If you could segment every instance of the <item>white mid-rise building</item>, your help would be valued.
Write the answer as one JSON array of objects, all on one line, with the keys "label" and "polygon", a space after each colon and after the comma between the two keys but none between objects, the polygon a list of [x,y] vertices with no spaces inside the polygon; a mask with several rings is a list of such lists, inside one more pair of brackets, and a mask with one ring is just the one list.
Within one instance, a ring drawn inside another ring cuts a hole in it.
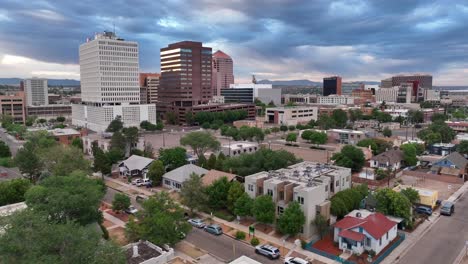
[{"label": "white mid-rise building", "polygon": [[48,99],[48,83],[47,79],[37,78],[32,78],[28,79],[24,79],[24,85],[26,101],[26,105],[29,106],[42,106],[47,105],[49,104]]},{"label": "white mid-rise building", "polygon": [[272,102],[276,105],[280,105],[281,103],[281,89],[279,88],[274,88],[273,89],[272,84],[261,84],[249,83],[246,83],[242,84],[232,84],[228,87],[231,89],[253,89],[253,97],[258,99],[264,103],[267,104],[271,102]]},{"label": "white mid-rise building", "polygon": [[279,217],[291,202],[295,201],[299,203],[306,219],[305,223],[300,233],[306,240],[316,233],[316,231],[313,221],[318,213],[322,215],[328,220],[330,217],[330,203],[328,199],[332,197],[336,192],[347,189],[351,187],[351,169],[327,164],[306,161],[290,166],[287,168],[269,172],[261,172],[251,175],[245,177],[245,192],[252,198],[262,195],[270,195],[275,205],[276,216]]},{"label": "white mid-rise building", "polygon": [[384,101],[387,102],[397,102],[397,100],[399,89],[398,87],[394,87],[390,88],[382,88],[376,91],[375,96],[376,102],[380,103]]},{"label": "white mid-rise building", "polygon": [[275,107],[266,109],[265,118],[265,122],[270,123],[282,125],[292,125],[303,124],[307,123],[312,120],[318,120],[318,107],[306,106],[294,106],[292,107]]},{"label": "white mid-rise building", "polygon": [[92,130],[100,132],[105,130],[110,122],[118,116],[121,116],[124,126],[138,126],[141,121],[148,121],[152,123],[156,123],[156,107],[153,103],[152,105],[140,104],[139,64],[138,47],[138,42],[126,41],[118,37],[112,32],[103,32],[95,35],[95,38],[81,45],[79,50],[80,64],[81,90],[82,103],[72,106],[72,122],[74,125],[86,127]]},{"label": "white mid-rise building", "polygon": [[317,103],[321,105],[353,105],[354,103],[354,97],[346,95],[330,95],[328,96],[318,96],[317,99]]}]

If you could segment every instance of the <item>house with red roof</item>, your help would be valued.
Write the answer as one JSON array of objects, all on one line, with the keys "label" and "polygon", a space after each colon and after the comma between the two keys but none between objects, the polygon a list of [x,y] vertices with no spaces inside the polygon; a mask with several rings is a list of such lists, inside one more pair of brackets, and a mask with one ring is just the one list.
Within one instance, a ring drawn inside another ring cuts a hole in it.
[{"label": "house with red roof", "polygon": [[353,253],[361,254],[365,251],[373,250],[377,255],[383,249],[392,241],[397,237],[397,222],[391,220],[383,214],[379,213],[374,213],[364,214],[357,212],[354,216],[348,215],[334,225],[334,241],[339,243],[339,248],[344,251],[350,251]]}]

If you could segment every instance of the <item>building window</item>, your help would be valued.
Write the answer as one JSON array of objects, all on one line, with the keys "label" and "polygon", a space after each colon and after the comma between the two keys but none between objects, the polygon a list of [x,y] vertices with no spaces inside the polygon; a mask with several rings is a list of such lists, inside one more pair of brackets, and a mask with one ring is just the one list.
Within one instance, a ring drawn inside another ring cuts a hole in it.
[{"label": "building window", "polygon": [[164,182],[165,184],[170,186],[171,184],[172,183],[168,180],[164,180]]},{"label": "building window", "polygon": [[389,234],[387,231],[386,236],[387,241],[388,240]]},{"label": "building window", "polygon": [[267,193],[269,196],[273,196],[273,190],[269,189],[268,188]]},{"label": "building window", "polygon": [[379,246],[383,245],[382,244],[382,238],[380,238],[379,241]]},{"label": "building window", "polygon": [[339,181],[336,181],[336,187],[339,187]]},{"label": "building window", "polygon": [[328,185],[325,185],[325,192],[328,192]]},{"label": "building window", "polygon": [[253,192],[254,190],[254,186],[252,184],[248,184],[248,190]]},{"label": "building window", "polygon": [[284,208],[280,206],[278,206],[277,209],[278,214],[282,214],[284,212]]},{"label": "building window", "polygon": [[297,200],[300,204],[304,204],[304,198],[299,196],[298,195]]}]

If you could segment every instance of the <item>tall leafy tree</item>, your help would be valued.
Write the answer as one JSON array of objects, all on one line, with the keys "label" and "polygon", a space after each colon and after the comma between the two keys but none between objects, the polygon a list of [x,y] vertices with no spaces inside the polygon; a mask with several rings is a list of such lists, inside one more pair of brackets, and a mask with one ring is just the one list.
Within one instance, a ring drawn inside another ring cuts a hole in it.
[{"label": "tall leafy tree", "polygon": [[348,119],[347,115],[345,111],[341,109],[334,109],[332,113],[332,118],[335,122],[336,126],[340,128],[344,128],[346,125]]},{"label": "tall leafy tree", "polygon": [[1,141],[0,142],[0,158],[11,157],[11,152],[9,147],[5,142]]},{"label": "tall leafy tree", "polygon": [[324,144],[327,142],[328,138],[327,134],[325,132],[313,131],[312,132],[309,137],[309,141],[314,144],[318,145],[320,144]]},{"label": "tall leafy tree", "polygon": [[24,196],[26,192],[31,186],[31,182],[26,179],[11,179],[13,180],[1,181],[0,184],[0,206],[16,203],[24,201]]},{"label": "tall leafy tree", "polygon": [[34,147],[30,144],[26,143],[23,148],[19,149],[14,159],[14,162],[18,167],[21,173],[26,175],[26,176],[34,185],[38,180],[44,167],[44,163],[36,153]]},{"label": "tall leafy tree", "polygon": [[122,211],[128,208],[131,204],[130,196],[129,198],[126,194],[120,193],[116,193],[112,202],[112,210],[117,211]]},{"label": "tall leafy tree", "polygon": [[117,116],[114,120],[113,119],[106,130],[108,132],[117,132],[122,130],[123,128],[123,123],[121,119],[121,116]]},{"label": "tall leafy tree", "polygon": [[297,138],[297,134],[295,133],[288,133],[287,138],[286,136],[286,141],[289,142],[296,142]]},{"label": "tall leafy tree", "polygon": [[288,204],[288,206],[278,220],[278,227],[280,231],[284,234],[288,234],[294,236],[301,231],[302,226],[305,224],[305,218],[304,213],[301,208],[299,204],[295,201]]},{"label": "tall leafy tree", "polygon": [[356,172],[360,171],[362,167],[363,167],[365,162],[365,158],[363,153],[361,149],[355,147],[350,145],[347,145],[342,148],[341,152],[337,153],[332,156],[332,160],[334,160],[336,165],[344,167],[351,168],[353,172]]},{"label": "tall leafy tree", "polygon": [[157,185],[157,186],[161,185],[162,181],[162,178],[165,173],[165,171],[164,164],[159,160],[154,160],[150,166],[149,165],[147,176],[153,183],[153,185]]},{"label": "tall leafy tree", "polygon": [[184,210],[171,198],[167,192],[158,192],[153,196],[142,204],[142,209],[138,214],[138,222],[127,224],[127,231],[130,237],[147,240],[157,245],[162,245],[166,244],[173,245],[180,241],[180,234],[190,232],[191,226],[186,221],[184,217]]},{"label": "tall leafy tree", "polygon": [[416,165],[418,160],[416,156],[416,149],[414,145],[412,144],[405,144],[400,147],[403,152],[403,158],[407,166],[412,166]]},{"label": "tall leafy tree", "polygon": [[208,199],[200,176],[196,174],[192,174],[188,180],[184,181],[180,192],[181,200],[182,204],[186,206],[190,209],[192,215],[195,210],[201,210],[205,208],[208,202]]},{"label": "tall leafy tree", "polygon": [[192,132],[187,134],[180,139],[180,143],[184,146],[190,146],[193,150],[196,155],[200,158],[201,156],[205,154],[206,151],[211,150],[215,151],[215,150],[219,149],[220,145],[220,144],[213,135],[207,132],[197,131],[196,132]]},{"label": "tall leafy tree", "polygon": [[129,151],[131,152],[135,145],[138,143],[139,139],[138,128],[136,127],[130,127],[122,129],[122,132],[125,138]]},{"label": "tall leafy tree", "polygon": [[110,145],[110,149],[119,152],[122,159],[125,155],[127,146],[126,140],[122,133],[119,131],[113,133],[111,138]]},{"label": "tall leafy tree", "polygon": [[213,153],[212,153],[209,158],[207,162],[207,168],[210,169],[215,169],[217,160],[216,157],[217,156]]},{"label": "tall leafy tree", "polygon": [[173,147],[175,148],[160,149],[159,152],[159,160],[161,160],[168,171],[169,171],[187,164],[187,158],[186,149],[185,149],[181,147]]},{"label": "tall leafy tree", "polygon": [[39,264],[58,263],[79,263],[102,264],[122,264],[126,263],[124,252],[120,247],[110,242],[103,241],[100,234],[93,225],[83,226],[70,221],[60,224],[54,223],[50,223],[48,215],[28,209],[0,219],[0,226],[9,226],[4,231],[0,237],[0,263],[35,263]]},{"label": "tall leafy tree", "polygon": [[234,212],[235,204],[240,197],[244,194],[244,186],[240,183],[237,181],[233,181],[230,186],[227,197],[227,205],[228,209],[232,212]]},{"label": "tall leafy tree", "polygon": [[319,214],[318,213],[313,221],[313,222],[320,236],[320,239],[324,239],[322,238],[325,237],[329,230],[328,225],[326,218],[323,215]]},{"label": "tall leafy tree", "polygon": [[419,192],[416,190],[410,187],[409,187],[400,191],[400,193],[404,195],[412,204],[419,202],[420,198]]},{"label": "tall leafy tree", "polygon": [[257,221],[262,223],[269,224],[273,223],[275,218],[275,205],[273,201],[272,200],[271,196],[267,195],[261,195],[263,196],[258,196],[254,201],[253,208],[253,212],[254,216]]},{"label": "tall leafy tree", "polygon": [[406,225],[411,227],[413,223],[411,216],[411,203],[407,197],[403,194],[395,191],[389,188],[383,188],[385,189],[380,189],[376,191],[375,197],[377,201],[377,211],[378,211],[386,215],[390,215],[400,217],[405,219]]},{"label": "tall leafy tree", "polygon": [[231,184],[228,180],[227,177],[221,177],[221,178],[214,181],[211,185],[206,188],[206,192],[208,196],[208,199],[210,207],[214,209],[220,209],[225,208],[227,207],[227,203],[228,195]]},{"label": "tall leafy tree", "polygon": [[461,154],[465,154],[464,155],[468,154],[468,141],[466,140],[462,140],[457,147],[457,151]]},{"label": "tall leafy tree", "polygon": [[71,172],[77,170],[86,171],[90,171],[90,163],[84,156],[81,150],[74,147],[61,145],[57,145],[51,148],[41,150],[40,153],[45,165],[45,168],[53,175],[60,176],[67,175]]},{"label": "tall leafy tree", "polygon": [[253,214],[252,212],[254,201],[247,193],[244,193],[235,201],[234,206],[234,213],[239,216],[252,216]]},{"label": "tall leafy tree", "polygon": [[392,130],[390,128],[386,127],[383,129],[383,136],[387,137],[391,137],[392,135]]},{"label": "tall leafy tree", "polygon": [[102,149],[100,149],[96,144],[93,149],[93,155],[94,159],[93,164],[93,170],[96,172],[100,172],[105,175],[110,174],[112,166],[112,162],[109,155],[106,155]]},{"label": "tall leafy tree", "polygon": [[40,185],[35,186],[27,191],[25,195],[27,206],[38,212],[43,212],[49,215],[50,220],[59,223],[65,223],[69,221],[75,221],[80,224],[84,225],[102,221],[102,215],[98,210],[101,200],[104,195],[104,191],[100,185],[96,180],[84,177],[58,176],[52,176],[41,181]]}]

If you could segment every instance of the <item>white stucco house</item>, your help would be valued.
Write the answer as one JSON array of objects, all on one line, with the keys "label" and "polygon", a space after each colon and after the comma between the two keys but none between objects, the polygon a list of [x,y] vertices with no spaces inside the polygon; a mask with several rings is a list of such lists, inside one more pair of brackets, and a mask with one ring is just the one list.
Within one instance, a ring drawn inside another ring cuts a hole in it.
[{"label": "white stucco house", "polygon": [[397,170],[401,168],[403,159],[403,152],[400,150],[391,149],[373,157],[369,162],[371,168],[389,169],[393,170]]},{"label": "white stucco house", "polygon": [[141,176],[146,179],[146,174],[148,171],[148,169],[151,164],[154,160],[154,159],[144,157],[136,155],[132,155],[127,159],[123,161],[119,164],[119,171],[121,176],[133,177],[134,176]]},{"label": "white stucco house", "polygon": [[204,175],[209,171],[193,164],[187,164],[168,172],[163,175],[163,187],[170,189],[177,190],[175,191],[180,191],[181,188],[184,181],[188,180],[193,173],[194,173],[202,177]]},{"label": "white stucco house", "polygon": [[348,215],[334,225],[334,241],[339,243],[339,248],[344,251],[349,251],[353,253],[360,254],[366,251],[373,250],[376,255],[397,237],[397,222],[391,220],[386,216],[380,213],[368,212],[366,215],[361,212],[356,212],[354,216]]}]

